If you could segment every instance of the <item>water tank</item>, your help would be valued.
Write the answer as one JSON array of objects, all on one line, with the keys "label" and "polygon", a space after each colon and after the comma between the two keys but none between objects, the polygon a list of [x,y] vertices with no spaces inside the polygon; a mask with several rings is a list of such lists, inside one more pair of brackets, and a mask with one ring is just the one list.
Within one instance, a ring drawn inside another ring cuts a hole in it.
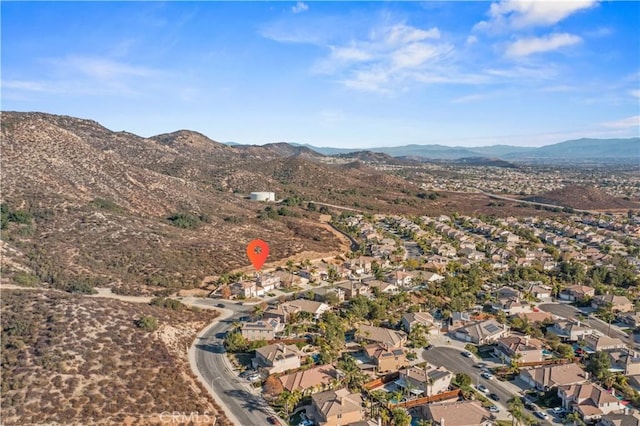
[{"label": "water tank", "polygon": [[250,195],[250,199],[253,201],[275,201],[275,193],[273,192],[251,192]]}]

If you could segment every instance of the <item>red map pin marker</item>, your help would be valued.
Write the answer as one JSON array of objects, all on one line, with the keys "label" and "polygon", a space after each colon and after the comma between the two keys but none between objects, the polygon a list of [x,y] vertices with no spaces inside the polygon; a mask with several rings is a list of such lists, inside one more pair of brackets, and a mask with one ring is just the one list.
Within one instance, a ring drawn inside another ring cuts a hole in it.
[{"label": "red map pin marker", "polygon": [[247,255],[256,270],[259,271],[265,262],[268,256],[269,252],[269,248],[268,244],[264,240],[257,239],[250,242],[247,247]]}]

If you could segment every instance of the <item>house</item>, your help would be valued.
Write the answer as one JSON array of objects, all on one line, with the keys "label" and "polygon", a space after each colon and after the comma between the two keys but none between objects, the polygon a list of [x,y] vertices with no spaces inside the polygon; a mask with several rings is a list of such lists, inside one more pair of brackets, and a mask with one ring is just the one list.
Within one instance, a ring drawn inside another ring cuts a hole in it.
[{"label": "house", "polygon": [[317,302],[313,300],[299,299],[291,300],[280,305],[285,311],[290,312],[305,312],[311,315],[316,319],[320,319],[323,314],[331,309],[331,307],[325,303],[321,302]]},{"label": "house", "polygon": [[493,319],[483,321],[475,322],[454,330],[454,338],[467,342],[478,344],[484,344],[495,341],[501,337],[504,337],[508,332],[508,327],[500,323]]},{"label": "house", "polygon": [[354,273],[354,274],[359,275],[371,273],[372,267],[372,263],[376,260],[374,257],[366,256],[360,256],[354,259],[350,259],[345,262],[345,267]]},{"label": "house", "polygon": [[532,308],[530,304],[526,301],[522,300],[518,298],[502,298],[504,299],[499,299],[491,304],[493,310],[497,312],[501,311],[508,315],[511,315],[520,313],[531,312]]},{"label": "house", "polygon": [[453,377],[453,373],[442,366],[438,367],[428,364],[424,368],[414,367],[408,367],[399,370],[399,378],[395,383],[400,387],[415,395],[431,396],[439,394],[448,390]]},{"label": "house", "polygon": [[540,311],[537,312],[524,312],[513,315],[514,318],[518,318],[524,320],[534,323],[548,323],[553,321],[554,317],[551,313]]},{"label": "house", "polygon": [[[414,312],[412,313],[407,313],[403,314],[402,319],[402,324],[404,328],[407,332],[411,332],[411,327],[419,324],[427,327],[432,328],[434,320],[433,316],[427,312]],[[437,332],[437,328],[435,331]]]},{"label": "house", "polygon": [[257,296],[257,284],[253,281],[241,281],[239,282],[232,283],[230,287],[232,295],[234,295],[237,297],[248,298],[252,298]]},{"label": "house", "polygon": [[617,314],[617,320],[630,328],[636,328],[640,327],[640,312],[628,312],[624,313]]},{"label": "house", "polygon": [[244,338],[250,341],[261,340],[271,340],[275,339],[275,334],[284,331],[284,324],[277,319],[264,319],[259,321],[243,323],[241,327],[241,333]]},{"label": "house", "polygon": [[603,308],[610,306],[614,312],[621,312],[625,313],[634,311],[634,304],[625,296],[620,296],[609,294],[604,295],[599,295],[594,297],[592,301],[592,307],[596,309]]},{"label": "house", "polygon": [[397,285],[393,283],[389,282],[385,282],[377,280],[368,280],[370,281],[365,281],[366,285],[371,289],[371,292],[376,291],[376,290],[381,293],[396,293],[399,289]]},{"label": "house", "polygon": [[452,402],[427,404],[419,406],[421,418],[431,422],[432,426],[490,426],[495,424],[495,418],[483,407],[479,401],[456,401]]},{"label": "house", "polygon": [[344,281],[336,284],[336,288],[340,288],[344,293],[344,300],[350,300],[354,297],[359,296],[367,296],[371,294],[370,287],[358,281]]},{"label": "house", "polygon": [[257,286],[259,286],[263,288],[265,292],[269,292],[280,286],[281,282],[280,276],[273,274],[266,273],[262,274],[258,274],[256,281]]},{"label": "house", "polygon": [[551,332],[557,335],[561,340],[574,342],[582,339],[586,334],[591,334],[593,330],[580,322],[575,320],[556,320],[551,326],[547,328],[547,331]]},{"label": "house", "polygon": [[376,366],[378,373],[384,373],[397,370],[410,365],[410,363],[403,348],[399,347],[393,347],[378,343],[374,343],[363,347],[366,355],[372,364]]},{"label": "house", "polygon": [[562,401],[562,407],[569,411],[574,411],[578,413],[585,422],[596,420],[606,414],[622,412],[624,407],[614,394],[607,391],[598,385],[593,383],[584,383],[558,387],[558,395]]},{"label": "house", "polygon": [[587,348],[587,351],[591,351],[595,352],[599,351],[623,348],[627,345],[620,339],[607,336],[593,330],[592,333],[583,335],[582,341],[584,342]]},{"label": "house", "polygon": [[426,283],[431,283],[438,282],[444,280],[445,277],[436,273],[430,272],[425,272],[422,274],[423,282]]},{"label": "house", "polygon": [[520,291],[514,288],[505,286],[496,290],[496,292],[495,297],[499,299],[518,298],[520,298],[522,295]]},{"label": "house", "polygon": [[559,295],[560,299],[573,302],[583,302],[590,299],[594,297],[595,293],[595,289],[593,287],[582,285],[573,285],[563,289]]},{"label": "house", "polygon": [[396,271],[386,276],[386,281],[391,283],[399,287],[408,287],[412,286],[418,274],[413,272],[400,271]]},{"label": "house", "polygon": [[340,374],[332,365],[319,365],[306,370],[302,370],[281,376],[277,379],[282,383],[283,388],[291,392],[299,391],[306,395],[326,390],[339,378]]},{"label": "house", "polygon": [[551,295],[552,290],[550,287],[546,286],[536,283],[531,283],[527,289],[527,293],[528,293],[538,300],[546,301],[551,299],[552,293]]},{"label": "house", "polygon": [[589,379],[589,374],[582,369],[578,364],[570,363],[571,364],[549,365],[520,371],[520,378],[530,386],[534,387],[540,391],[545,391],[560,386],[564,386],[584,383]]},{"label": "house", "polygon": [[313,294],[313,295],[315,301],[329,303],[333,300],[337,301],[339,303],[344,302],[345,298],[345,293],[343,289],[339,287],[321,287],[310,290]]},{"label": "house", "polygon": [[633,376],[640,375],[640,355],[635,351],[625,348],[620,349],[615,349],[606,352],[609,356],[611,364],[610,371],[622,373],[626,376]]},{"label": "house", "polygon": [[346,388],[326,391],[312,395],[312,404],[309,415],[321,426],[340,426],[364,420],[365,418],[365,411],[360,393],[350,393]]},{"label": "house", "polygon": [[542,341],[528,336],[518,335],[503,337],[496,340],[497,345],[494,350],[494,355],[500,359],[504,359],[505,363],[510,363],[514,359],[518,364],[543,361],[544,357],[543,353],[544,345]]},{"label": "house", "polygon": [[252,364],[255,369],[264,369],[270,374],[280,373],[301,367],[301,358],[304,354],[294,345],[286,345],[278,343],[269,345],[256,349],[256,355],[252,361]]},{"label": "house", "polygon": [[381,327],[371,326],[362,324],[358,326],[356,333],[356,337],[359,341],[363,341],[371,343],[379,343],[391,346],[403,346],[407,341],[407,335],[405,332]]},{"label": "house", "polygon": [[615,413],[603,415],[599,421],[596,426],[640,426],[640,413],[635,411],[629,414]]}]

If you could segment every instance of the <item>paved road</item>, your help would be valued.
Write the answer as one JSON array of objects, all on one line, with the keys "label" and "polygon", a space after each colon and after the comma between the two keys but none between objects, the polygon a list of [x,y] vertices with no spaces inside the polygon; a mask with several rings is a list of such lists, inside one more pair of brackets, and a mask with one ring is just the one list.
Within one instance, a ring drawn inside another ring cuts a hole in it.
[{"label": "paved road", "polygon": [[619,338],[626,342],[629,342],[629,336],[625,333],[618,330],[614,327],[609,328],[609,325],[605,322],[593,316],[589,316],[589,320],[585,321],[583,318],[583,313],[572,305],[551,303],[539,304],[538,308],[542,310],[567,319],[576,319],[586,323],[594,329],[606,335]]},{"label": "paved road", "polygon": [[[267,417],[274,415],[273,411],[262,397],[258,394],[253,392],[250,383],[240,378],[230,368],[223,345],[223,336],[240,317],[250,312],[252,308],[233,304],[226,304],[226,307],[234,311],[233,315],[226,319],[222,320],[212,327],[201,337],[196,345],[196,364],[197,368],[224,406],[225,411],[230,411],[239,426],[260,426],[269,424]],[[202,305],[214,305],[220,302],[203,299],[196,303]]]},{"label": "paved road", "polygon": [[[507,402],[512,396],[517,395],[520,389],[512,383],[501,381],[494,378],[487,380],[480,376],[482,370],[473,366],[482,361],[476,358],[467,358],[461,355],[461,351],[459,348],[443,347],[435,347],[428,350],[423,350],[421,357],[436,366],[443,366],[455,373],[467,373],[472,379],[474,386],[481,384],[488,388],[491,393],[495,393],[500,397],[500,401],[494,403],[499,407],[500,411],[496,415],[499,420],[510,419],[507,409]],[[551,425],[551,422],[541,420],[536,418],[536,423]]]}]

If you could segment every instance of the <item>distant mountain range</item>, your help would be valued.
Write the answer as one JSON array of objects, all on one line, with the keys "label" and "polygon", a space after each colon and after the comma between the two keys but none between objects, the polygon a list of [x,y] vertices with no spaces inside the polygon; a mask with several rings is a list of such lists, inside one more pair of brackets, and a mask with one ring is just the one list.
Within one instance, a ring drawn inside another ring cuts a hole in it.
[{"label": "distant mountain range", "polygon": [[[484,158],[497,159],[520,162],[568,162],[572,163],[589,162],[640,162],[640,137],[621,139],[593,139],[585,138],[567,141],[536,148],[504,145],[498,145],[479,147],[451,147],[437,144],[425,145],[408,145],[393,147],[366,148],[366,151],[386,154],[393,157],[409,158],[413,160],[456,160],[470,158]],[[331,156],[335,155],[362,152],[362,148],[349,149],[345,148],[319,147],[306,144],[288,143],[293,146],[305,147],[318,153]],[[243,145],[230,141],[227,145],[238,146]]]}]

